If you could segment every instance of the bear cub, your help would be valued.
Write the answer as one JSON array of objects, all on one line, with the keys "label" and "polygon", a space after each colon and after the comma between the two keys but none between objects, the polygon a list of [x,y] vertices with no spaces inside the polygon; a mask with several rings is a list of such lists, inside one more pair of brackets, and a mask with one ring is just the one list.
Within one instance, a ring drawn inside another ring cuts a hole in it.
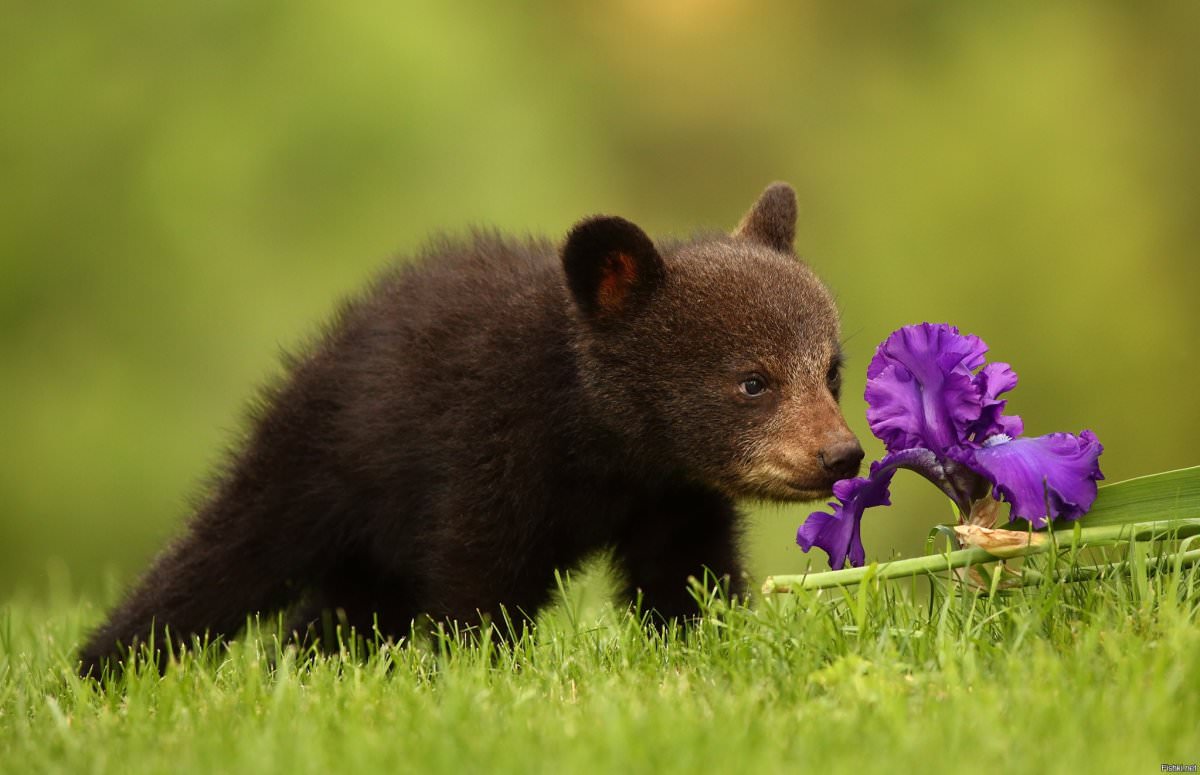
[{"label": "bear cub", "polygon": [[298,633],[329,616],[361,633],[401,636],[424,617],[473,625],[501,616],[531,617],[550,599],[556,569],[571,569],[596,550],[609,549],[629,597],[666,620],[695,612],[687,579],[712,572],[735,594],[744,591],[735,498],[810,501],[830,495],[834,481],[857,474],[864,453],[839,412],[839,317],[829,290],[793,252],[797,200],[789,185],[768,186],[733,233],[656,243],[627,219],[603,216],[581,220],[560,244],[484,233],[438,242],[419,260],[389,267],[361,295],[345,303],[317,343],[286,364],[286,376],[256,403],[249,433],[185,528],[81,649],[81,672],[98,676],[137,644],[232,636],[252,614],[285,611]]}]

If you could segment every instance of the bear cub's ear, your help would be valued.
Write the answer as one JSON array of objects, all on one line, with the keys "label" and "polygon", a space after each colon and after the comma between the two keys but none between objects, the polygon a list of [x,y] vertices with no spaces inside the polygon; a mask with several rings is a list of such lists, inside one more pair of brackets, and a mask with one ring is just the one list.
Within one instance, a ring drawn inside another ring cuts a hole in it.
[{"label": "bear cub's ear", "polygon": [[652,241],[638,226],[622,218],[610,216],[597,216],[580,222],[571,231],[562,250],[562,260],[568,286],[577,305],[586,316],[598,320],[609,320],[631,311],[650,297],[663,280],[664,268],[662,260]]},{"label": "bear cub's ear", "polygon": [[734,233],[735,237],[749,239],[779,251],[788,253],[792,252],[797,216],[797,200],[795,192],[788,183],[776,182],[768,186],[750,210],[744,217]]}]

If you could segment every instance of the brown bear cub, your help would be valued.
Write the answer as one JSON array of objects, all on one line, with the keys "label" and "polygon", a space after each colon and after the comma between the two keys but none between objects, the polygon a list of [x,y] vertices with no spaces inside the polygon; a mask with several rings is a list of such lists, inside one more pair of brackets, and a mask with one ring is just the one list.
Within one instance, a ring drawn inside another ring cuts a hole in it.
[{"label": "brown bear cub", "polygon": [[251,614],[287,610],[300,630],[330,614],[359,632],[401,636],[420,618],[478,624],[482,617],[531,616],[550,598],[557,569],[569,569],[597,550],[610,549],[629,596],[668,620],[695,611],[688,577],[725,576],[732,593],[743,591],[736,498],[808,501],[829,495],[834,481],[857,474],[863,453],[839,411],[839,322],[831,293],[793,253],[797,199],[790,186],[770,186],[733,233],[656,244],[635,224],[617,217],[591,217],[574,226],[562,245],[485,234],[437,243],[422,260],[392,267],[342,310],[314,348],[289,362],[287,377],[258,402],[250,433],[190,522],[81,650],[82,673],[98,675],[135,644],[233,635]]}]

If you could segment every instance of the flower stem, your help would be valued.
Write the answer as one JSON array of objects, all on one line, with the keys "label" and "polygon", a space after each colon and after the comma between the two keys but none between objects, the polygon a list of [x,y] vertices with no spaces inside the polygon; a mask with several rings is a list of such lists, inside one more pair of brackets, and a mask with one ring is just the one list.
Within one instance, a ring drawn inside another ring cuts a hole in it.
[{"label": "flower stem", "polygon": [[[933,555],[847,569],[814,573],[768,576],[762,588],[764,594],[828,588],[860,583],[868,579],[888,580],[944,571],[997,561],[1004,559],[977,548],[970,548]],[[1054,549],[1111,544],[1139,540],[1155,540],[1181,538],[1200,534],[1200,517],[1082,528],[1073,526],[1049,532],[1053,540],[1031,544],[1025,554],[1040,554]],[[1182,554],[1188,558],[1190,551]]]},{"label": "flower stem", "polygon": [[[1087,565],[1074,567],[1061,571],[1050,573],[1052,580],[1059,582],[1073,582],[1093,580],[1129,572],[1131,566],[1129,562],[1116,562],[1097,565]],[[1147,566],[1146,575],[1152,576],[1158,573],[1176,568],[1184,568],[1200,562],[1200,548],[1182,552],[1162,555],[1159,563]],[[1008,586],[1030,586],[1043,582],[1046,574],[1033,569],[1022,569],[1019,582]]]}]

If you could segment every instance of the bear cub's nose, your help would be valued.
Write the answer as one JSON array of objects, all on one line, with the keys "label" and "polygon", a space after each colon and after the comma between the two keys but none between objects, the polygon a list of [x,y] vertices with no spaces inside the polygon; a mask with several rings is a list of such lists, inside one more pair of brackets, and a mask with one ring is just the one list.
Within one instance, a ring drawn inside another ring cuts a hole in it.
[{"label": "bear cub's nose", "polygon": [[860,470],[860,466],[865,454],[858,441],[853,439],[837,442],[821,450],[818,454],[819,459],[825,469],[838,479],[844,479],[856,476]]}]

